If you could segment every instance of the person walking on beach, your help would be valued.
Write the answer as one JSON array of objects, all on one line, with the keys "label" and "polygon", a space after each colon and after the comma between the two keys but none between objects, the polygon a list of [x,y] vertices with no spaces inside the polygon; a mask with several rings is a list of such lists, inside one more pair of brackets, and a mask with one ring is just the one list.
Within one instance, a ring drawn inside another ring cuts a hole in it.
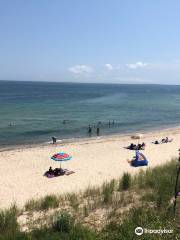
[{"label": "person walking on beach", "polygon": [[92,130],[92,128],[89,124],[88,130],[89,138],[91,136]]}]

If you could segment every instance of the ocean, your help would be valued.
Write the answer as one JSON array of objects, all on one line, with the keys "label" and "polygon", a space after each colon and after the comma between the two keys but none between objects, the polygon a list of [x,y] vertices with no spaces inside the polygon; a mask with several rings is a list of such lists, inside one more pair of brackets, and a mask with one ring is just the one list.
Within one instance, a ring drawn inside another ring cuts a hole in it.
[{"label": "ocean", "polygon": [[100,135],[119,134],[172,127],[180,125],[180,86],[160,85],[145,85],[107,84],[62,83],[42,82],[0,81],[0,146],[41,143],[51,141],[51,137],[55,136],[60,139],[84,138],[88,137],[88,129],[89,123],[92,127],[92,136],[96,136],[96,129],[98,124],[100,128]]}]

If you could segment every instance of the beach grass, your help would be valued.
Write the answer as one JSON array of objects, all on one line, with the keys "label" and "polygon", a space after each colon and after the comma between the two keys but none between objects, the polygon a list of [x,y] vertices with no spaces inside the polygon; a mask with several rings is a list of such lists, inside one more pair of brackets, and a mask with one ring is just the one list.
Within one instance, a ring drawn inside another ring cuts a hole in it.
[{"label": "beach grass", "polygon": [[17,209],[16,205],[12,205],[9,209],[5,210],[1,210],[0,213],[0,235],[12,235],[19,231],[19,226],[17,222],[18,209]]},{"label": "beach grass", "polygon": [[66,195],[66,200],[70,201],[69,202],[69,205],[76,211],[77,211],[80,203],[79,202],[79,198],[77,194],[73,193],[69,194]]},{"label": "beach grass", "polygon": [[50,195],[46,196],[41,202],[41,205],[40,206],[42,210],[48,210],[50,208],[57,208],[59,204],[58,198],[54,195]]},{"label": "beach grass", "polygon": [[28,211],[35,211],[40,210],[40,201],[32,199],[31,199],[27,201],[25,205],[25,210]]},{"label": "beach grass", "polygon": [[122,177],[119,182],[119,190],[128,190],[131,186],[131,180],[132,182],[131,177],[132,176],[128,173],[124,173]]},{"label": "beach grass", "polygon": [[25,205],[25,210],[28,211],[34,211],[47,210],[51,208],[57,208],[59,204],[59,201],[57,196],[55,195],[47,195],[47,196],[38,200],[30,199],[32,200],[27,201],[27,203]]},{"label": "beach grass", "polygon": [[103,203],[107,204],[111,202],[112,200],[113,192],[115,188],[115,181],[114,179],[112,180],[108,183],[104,183],[102,187],[102,193],[103,199]]}]

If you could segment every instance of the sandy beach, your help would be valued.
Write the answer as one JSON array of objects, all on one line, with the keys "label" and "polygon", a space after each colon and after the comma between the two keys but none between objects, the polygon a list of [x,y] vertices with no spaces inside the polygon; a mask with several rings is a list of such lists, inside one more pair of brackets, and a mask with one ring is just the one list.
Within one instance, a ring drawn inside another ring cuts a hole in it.
[{"label": "sandy beach", "polygon": [[[42,146],[42,145],[31,147],[24,147],[0,152],[0,208],[8,207],[14,202],[19,206],[23,206],[29,199],[42,197],[48,194],[59,194],[69,192],[76,192],[91,186],[101,185],[104,181],[108,181],[114,178],[119,178],[125,171],[133,174],[137,173],[141,168],[145,169],[148,167],[134,168],[127,163],[127,159],[131,159],[134,155],[134,151],[127,150],[124,147],[128,146],[131,142],[138,143],[138,140],[132,140],[129,135],[123,136],[109,136],[100,138],[85,140],[81,140],[77,142],[54,145],[51,144]],[[157,131],[146,133],[140,142],[146,142],[146,148],[144,153],[149,161],[149,167],[153,167],[164,163],[178,156],[178,152],[180,140],[180,128],[174,128],[165,130]],[[62,163],[62,167],[76,172],[74,174],[67,176],[66,175],[49,179],[43,175],[45,171],[49,169],[50,165],[53,168],[59,167],[59,163],[51,160],[50,158],[53,154],[61,151],[66,152],[73,156],[72,160],[67,162]],[[172,143],[156,145],[151,142],[157,139],[160,140],[167,136],[174,139]]]}]

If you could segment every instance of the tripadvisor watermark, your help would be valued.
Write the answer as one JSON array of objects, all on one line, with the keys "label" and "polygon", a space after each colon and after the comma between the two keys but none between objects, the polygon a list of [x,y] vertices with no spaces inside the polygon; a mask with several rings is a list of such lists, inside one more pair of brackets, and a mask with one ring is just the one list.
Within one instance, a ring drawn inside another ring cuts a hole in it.
[{"label": "tripadvisor watermark", "polygon": [[159,235],[166,234],[172,234],[173,232],[173,230],[171,229],[149,229],[140,227],[136,227],[135,230],[135,234],[139,236],[141,236],[143,234],[161,234]]}]

